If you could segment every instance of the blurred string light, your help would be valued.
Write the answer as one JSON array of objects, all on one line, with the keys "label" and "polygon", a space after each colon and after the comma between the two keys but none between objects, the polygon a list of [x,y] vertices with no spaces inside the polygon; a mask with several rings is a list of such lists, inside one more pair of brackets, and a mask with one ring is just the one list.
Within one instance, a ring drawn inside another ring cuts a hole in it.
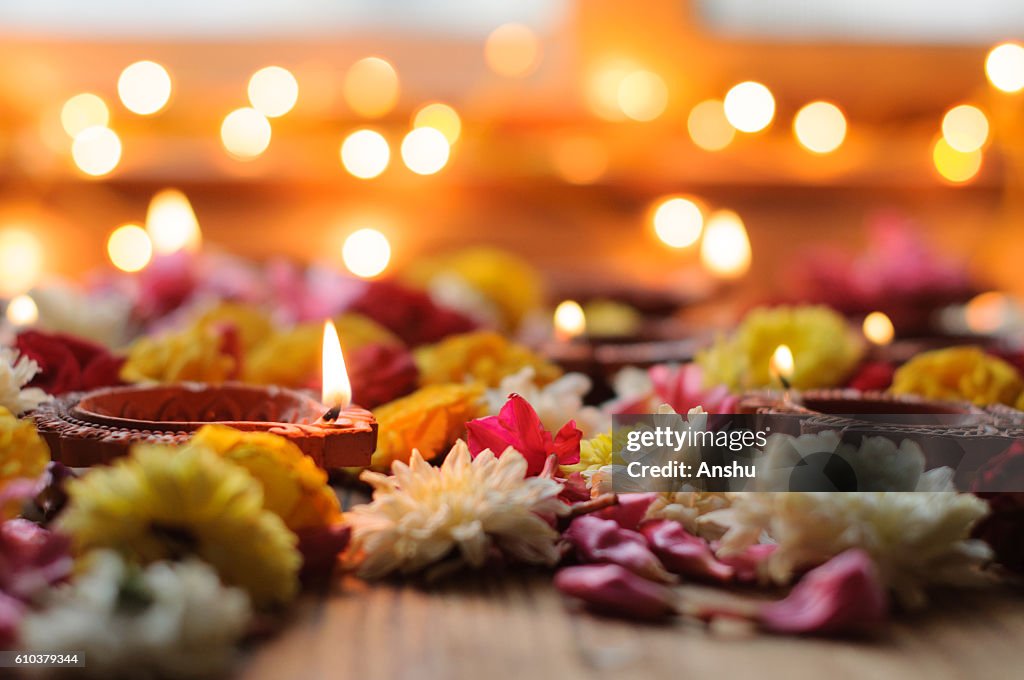
[{"label": "blurred string light", "polygon": [[455,144],[461,133],[462,123],[458,113],[449,105],[437,101],[423,106],[417,110],[413,117],[413,128],[429,127],[439,130],[445,137],[449,144]]},{"label": "blurred string light", "polygon": [[347,136],[341,145],[340,154],[342,164],[349,173],[360,179],[369,179],[379,176],[388,166],[390,159],[390,148],[385,138],[378,132],[368,129],[360,129]]},{"label": "blurred string light", "polygon": [[348,236],[343,244],[342,255],[345,266],[353,274],[362,278],[373,278],[384,272],[390,260],[391,254],[390,244],[385,235],[376,229],[368,228],[363,228],[357,230]]},{"label": "blurred string light", "polygon": [[736,129],[731,125],[726,117],[722,100],[711,99],[700,102],[690,112],[687,122],[687,127],[691,138],[697,146],[707,151],[718,151],[723,149],[731,143],[735,136]]},{"label": "blurred string light", "polygon": [[121,141],[117,134],[109,128],[97,125],[86,129],[75,136],[72,145],[72,158],[76,166],[87,175],[98,177],[108,174],[114,170],[120,162],[122,151]]},{"label": "blurred string light", "polygon": [[566,182],[579,185],[594,183],[603,176],[607,170],[609,163],[609,159],[607,150],[600,140],[588,137],[560,137],[554,141],[554,145],[552,149],[552,163],[555,170]]},{"label": "blurred string light", "polygon": [[947,144],[956,151],[967,153],[973,152],[982,148],[988,140],[989,130],[989,122],[983,111],[973,105],[958,105],[949,110],[942,119],[942,134]]},{"label": "blurred string light", "polygon": [[230,112],[224,119],[221,126],[221,140],[224,147],[232,156],[240,160],[249,160],[260,156],[267,148],[271,140],[272,131],[269,121],[261,112],[253,108],[245,107]]},{"label": "blurred string light", "polygon": [[617,103],[619,108],[625,116],[635,121],[644,122],[654,120],[664,113],[668,102],[668,88],[661,76],[653,72],[641,69],[633,71],[623,77],[617,87]]},{"label": "blurred string light", "polygon": [[484,50],[486,63],[497,75],[513,78],[523,78],[533,73],[540,63],[542,52],[540,40],[534,31],[526,25],[515,23],[506,23],[493,30],[486,40]]},{"label": "blurred string light", "polygon": [[749,239],[743,222],[735,212],[727,210],[720,210],[711,214],[706,223],[700,251],[701,262],[708,271],[724,279],[734,279],[742,277],[749,269],[752,257]]},{"label": "blurred string light", "polygon": [[33,298],[27,294],[21,294],[11,299],[7,306],[5,314],[8,321],[13,327],[25,327],[33,325],[38,321],[39,315],[39,310],[37,305]]},{"label": "blurred string light", "polygon": [[81,93],[73,96],[66,101],[62,107],[60,117],[61,124],[67,135],[73,138],[88,128],[96,126],[104,127],[108,126],[110,117],[109,109],[103,99],[97,95],[90,93]]},{"label": "blurred string light", "polygon": [[125,68],[120,75],[117,85],[118,93],[121,101],[128,110],[139,115],[150,115],[158,112],[166,106],[171,96],[172,86],[170,75],[162,65],[152,61],[139,61]]},{"label": "blurred string light", "polygon": [[38,237],[27,229],[18,227],[10,227],[0,230],[0,296],[11,297],[21,294],[30,289],[37,283],[41,274],[43,259],[43,247]]},{"label": "blurred string light", "polygon": [[703,212],[695,202],[687,198],[677,196],[663,199],[655,205],[652,215],[652,221],[655,232],[659,239],[668,246],[675,248],[685,248],[697,242],[701,235],[704,222]]},{"label": "blurred string light", "polygon": [[745,81],[734,86],[729,90],[724,99],[724,110],[726,118],[731,125],[741,132],[752,133],[760,131],[768,127],[774,118],[775,108],[775,102],[771,91],[763,84],[753,81]]},{"label": "blurred string light", "polygon": [[108,255],[113,265],[122,271],[130,273],[140,271],[150,262],[153,252],[152,243],[147,233],[142,227],[132,224],[126,224],[114,230],[108,238],[107,247]]},{"label": "blurred string light", "polygon": [[155,252],[159,254],[169,254],[186,249],[192,251],[197,250],[201,242],[201,234],[197,218],[187,197],[181,191],[174,189],[165,189],[154,195],[148,207],[145,226]]},{"label": "blurred string light", "polygon": [[799,110],[794,119],[793,124],[794,133],[800,144],[810,151],[820,154],[827,154],[839,148],[845,139],[847,128],[847,121],[841,110],[833,103],[822,101],[816,101],[808,104]]},{"label": "blurred string light", "polygon": [[269,66],[256,71],[250,78],[248,85],[248,95],[251,106],[268,118],[280,117],[290,112],[297,102],[299,90],[298,82],[293,74],[285,68],[277,66]]},{"label": "blurred string light", "polygon": [[933,148],[933,162],[936,169],[941,176],[952,183],[965,183],[974,178],[980,170],[982,163],[982,153],[980,149],[970,152],[962,152],[951,147],[945,138],[938,138]]},{"label": "blurred string light", "polygon": [[418,127],[406,134],[401,145],[401,153],[402,159],[406,166],[415,173],[422,175],[429,175],[437,173],[446,165],[450,155],[450,149],[448,141],[443,133],[433,127]]},{"label": "blurred string light", "polygon": [[895,330],[893,324],[889,317],[884,313],[880,311],[875,311],[868,314],[865,318],[862,325],[862,331],[865,337],[872,343],[879,346],[889,345],[894,340]]},{"label": "blurred string light", "polygon": [[1024,46],[1014,42],[1007,42],[996,46],[988,53],[985,64],[985,70],[988,80],[995,88],[1008,93],[1014,93],[1024,89]]},{"label": "blurred string light", "polygon": [[369,118],[375,118],[385,115],[395,107],[399,94],[399,83],[398,76],[393,66],[387,61],[378,57],[367,57],[356,62],[351,66],[346,74],[343,85],[343,96],[349,107],[358,115]]}]

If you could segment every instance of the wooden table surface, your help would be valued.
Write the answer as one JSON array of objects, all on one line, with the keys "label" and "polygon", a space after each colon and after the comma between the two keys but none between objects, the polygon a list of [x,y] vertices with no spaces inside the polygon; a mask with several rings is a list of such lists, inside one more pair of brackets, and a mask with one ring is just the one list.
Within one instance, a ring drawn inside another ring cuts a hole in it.
[{"label": "wooden table surface", "polygon": [[[793,680],[828,677],[833,680],[875,678],[983,678],[987,680],[1024,677],[1024,593],[1006,588],[938,593],[928,611],[899,617],[873,638],[861,640],[802,639],[712,630],[691,620],[662,625],[646,625],[599,617],[577,610],[552,588],[549,575],[509,571],[496,575],[471,574],[453,578],[441,585],[370,584],[348,577],[335,581],[325,593],[303,595],[288,626],[274,637],[255,646],[239,671],[243,680],[322,679],[331,678],[443,680],[618,678],[782,678]],[[707,597],[706,589],[684,585],[683,596]]]}]

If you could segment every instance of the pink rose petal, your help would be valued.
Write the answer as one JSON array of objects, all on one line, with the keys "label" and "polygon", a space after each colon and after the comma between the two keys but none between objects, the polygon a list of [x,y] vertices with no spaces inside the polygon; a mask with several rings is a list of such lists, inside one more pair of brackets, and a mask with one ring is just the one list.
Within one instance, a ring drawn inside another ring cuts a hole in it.
[{"label": "pink rose petal", "polygon": [[664,618],[676,612],[675,594],[671,589],[643,578],[617,564],[574,566],[563,569],[555,576],[554,585],[562,593],[581,599],[592,609],[610,615],[636,619],[653,620]]},{"label": "pink rose petal", "polygon": [[677,522],[669,520],[660,520],[646,523],[641,527],[641,532],[648,542],[652,551],[671,572],[697,580],[724,583],[734,580],[736,570],[716,558],[707,542],[703,539],[690,534]]},{"label": "pink rose petal", "polygon": [[563,535],[568,542],[575,547],[577,559],[585,563],[610,563],[619,565],[645,578],[668,583],[675,580],[651,551],[644,536],[637,532],[622,528],[615,521],[604,519],[591,515],[575,518]]}]

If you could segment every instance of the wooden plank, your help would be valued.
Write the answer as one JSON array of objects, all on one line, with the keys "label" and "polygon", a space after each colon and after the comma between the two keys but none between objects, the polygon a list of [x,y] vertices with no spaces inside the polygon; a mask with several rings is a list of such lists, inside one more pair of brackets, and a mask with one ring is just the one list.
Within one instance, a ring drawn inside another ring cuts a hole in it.
[{"label": "wooden plank", "polygon": [[[246,680],[353,678],[429,680],[527,678],[723,677],[796,680],[827,677],[835,679],[930,677],[935,679],[973,677],[992,679],[1018,677],[1024,658],[1024,601],[1018,592],[996,589],[938,594],[927,611],[901,615],[871,640],[796,639],[755,634],[729,635],[686,620],[664,625],[647,625],[602,618],[578,610],[551,588],[549,574],[507,572],[457,576],[445,584],[426,587],[409,584],[368,584],[351,577],[339,580],[325,593],[304,595],[289,626],[251,650],[239,673]],[[684,596],[707,596],[704,589],[685,586]]]}]

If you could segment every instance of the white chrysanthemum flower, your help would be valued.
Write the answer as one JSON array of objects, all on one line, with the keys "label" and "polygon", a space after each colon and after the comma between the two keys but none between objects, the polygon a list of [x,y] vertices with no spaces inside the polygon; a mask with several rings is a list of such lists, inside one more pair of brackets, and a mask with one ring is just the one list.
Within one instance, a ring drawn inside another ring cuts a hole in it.
[{"label": "white chrysanthemum flower", "polygon": [[724,530],[710,523],[698,521],[701,517],[714,511],[728,508],[730,504],[730,494],[719,492],[693,491],[659,494],[648,509],[644,519],[666,519],[678,522],[690,533],[711,540],[720,538]]},{"label": "white chrysanthemum flower", "polygon": [[833,454],[847,462],[854,476],[857,491],[952,491],[952,469],[938,468],[925,472],[925,457],[919,445],[910,439],[903,439],[898,446],[891,439],[881,436],[864,436],[857,446],[841,440],[839,434],[831,429],[823,432],[796,437],[784,434],[774,434],[769,437],[763,453],[756,461],[756,476],[745,490],[756,491],[789,491],[790,479],[796,467],[809,456],[822,453]]},{"label": "white chrysanthemum flower", "polygon": [[722,552],[735,553],[757,542],[765,535],[778,546],[767,562],[767,575],[777,582],[788,582],[795,572],[818,565],[850,548],[861,548],[872,556],[883,579],[906,606],[920,606],[924,601],[924,588],[930,584],[962,585],[977,580],[977,566],[991,557],[991,551],[983,542],[969,538],[972,526],[987,513],[987,504],[973,495],[950,492],[790,492],[786,493],[735,493],[729,508],[703,515],[701,521],[716,524],[727,530],[722,540]]},{"label": "white chrysanthemum flower", "polygon": [[595,407],[584,406],[583,400],[591,388],[591,380],[582,373],[569,373],[543,387],[536,386],[535,378],[536,370],[532,367],[525,367],[516,373],[505,377],[497,388],[488,390],[486,395],[490,415],[497,415],[512,393],[519,394],[534,408],[545,428],[555,433],[568,422],[574,420],[586,439],[611,430],[611,417]]},{"label": "white chrysanthemum flower", "polygon": [[31,294],[39,310],[39,317],[35,327],[45,331],[64,333],[95,342],[110,348],[120,347],[128,340],[132,303],[129,296],[119,291],[108,291],[101,295],[87,293],[66,282],[58,281],[33,290]]},{"label": "white chrysanthemum flower", "polygon": [[17,350],[7,347],[0,347],[0,405],[18,416],[37,407],[49,399],[48,395],[42,390],[38,388],[24,388],[30,382],[39,371],[39,366],[35,361],[25,356],[21,356]]},{"label": "white chrysanthemum flower", "polygon": [[115,551],[101,550],[89,554],[86,569],[70,584],[53,592],[45,609],[29,615],[21,625],[22,644],[32,651],[74,650],[85,654],[89,676],[111,678],[143,676],[185,678],[205,677],[224,671],[233,659],[235,646],[247,629],[252,614],[248,597],[242,589],[222,586],[215,570],[197,559],[179,563],[157,562],[143,568],[127,564]]},{"label": "white chrysanthemum flower", "polygon": [[562,485],[546,477],[526,477],[527,462],[519,452],[509,447],[498,457],[487,449],[472,459],[466,443],[459,440],[440,467],[432,467],[414,450],[408,465],[398,462],[393,463],[391,476],[364,470],[360,478],[374,487],[373,502],[355,507],[346,516],[353,530],[350,552],[363,578],[378,578],[393,572],[412,573],[449,557],[473,567],[481,567],[493,547],[516,561],[552,565],[560,558],[556,545],[559,534],[548,521],[566,508],[558,498]]},{"label": "white chrysanthemum flower", "polygon": [[[674,411],[669,404],[661,404],[656,411],[658,417],[655,427],[671,427],[673,431],[682,435],[686,443],[677,451],[669,447],[645,447],[641,445],[638,451],[623,449],[620,453],[622,462],[603,466],[595,471],[583,473],[590,487],[600,493],[662,492],[663,493],[696,491],[695,487],[677,477],[634,477],[628,473],[630,463],[639,463],[645,467],[660,467],[677,461],[696,469],[702,460],[702,448],[686,431],[703,432],[707,429],[707,413],[699,406],[689,410],[686,418]],[[640,423],[638,429],[648,429],[647,423]]]}]

